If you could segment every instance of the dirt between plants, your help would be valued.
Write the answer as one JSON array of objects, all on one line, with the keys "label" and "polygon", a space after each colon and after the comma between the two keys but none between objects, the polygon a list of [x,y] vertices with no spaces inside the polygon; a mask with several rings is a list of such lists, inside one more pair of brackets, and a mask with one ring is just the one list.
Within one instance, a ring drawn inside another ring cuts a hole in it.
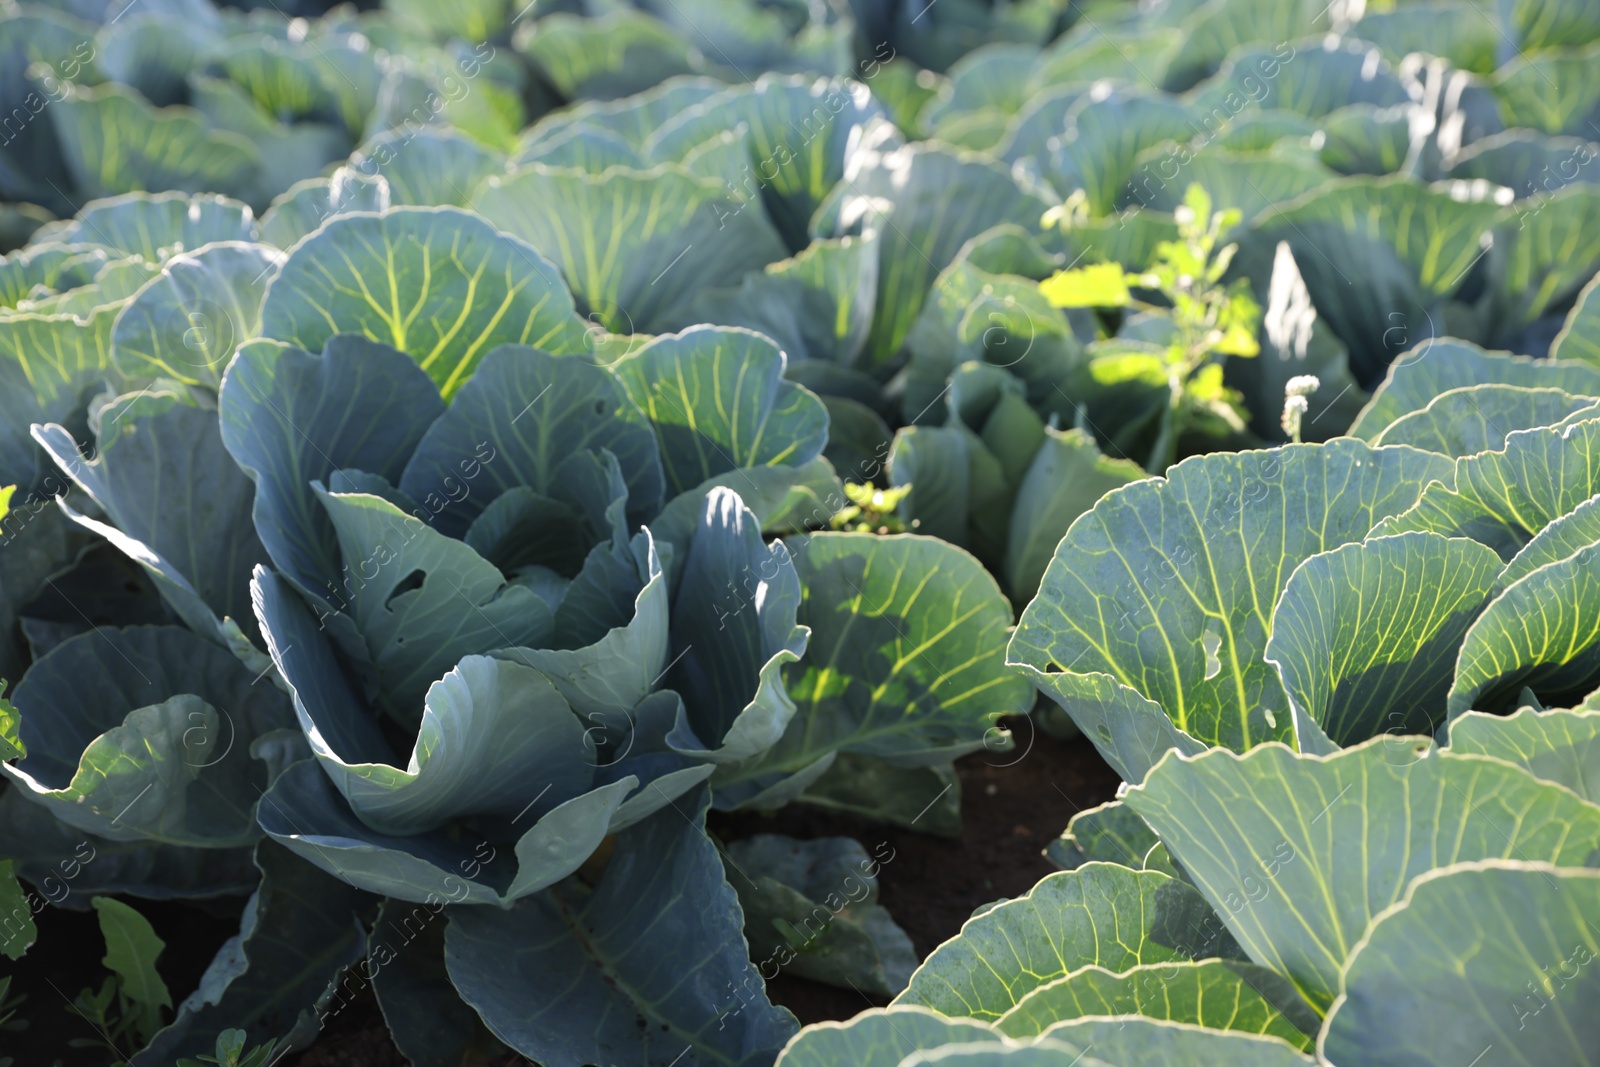
[{"label": "dirt between plants", "polygon": [[[873,853],[882,841],[894,850],[894,858],[879,868],[880,901],[911,939],[920,958],[956,934],[974,909],[996,900],[1024,895],[1038,880],[1056,869],[1041,854],[1077,811],[1111,800],[1121,780],[1083,737],[1062,741],[1034,732],[1030,721],[1011,724],[1018,740],[1015,750],[1005,754],[979,753],[959,761],[962,833],[958,839],[940,838],[801,804],[791,805],[773,814],[712,815],[711,829],[727,840],[764,832],[802,837],[849,836],[859,839]],[[780,973],[767,987],[771,1000],[792,1010],[802,1023],[847,1018],[885,1001]]]},{"label": "dirt between plants", "polygon": [[[796,803],[776,813],[712,814],[711,830],[725,841],[760,833],[779,833],[801,838],[851,835],[872,851],[885,842],[894,856],[879,869],[880,899],[923,957],[957,932],[975,908],[998,899],[1020,896],[1053,868],[1040,853],[1077,811],[1111,799],[1120,780],[1084,738],[1062,741],[1032,731],[1029,721],[1014,724],[1018,743],[1011,754],[979,753],[957,762],[961,788],[962,833],[958,839],[941,838]],[[87,1023],[66,1013],[64,1001],[92,979],[69,961],[97,961],[104,951],[94,914],[47,909],[39,918],[40,941],[18,965],[13,991],[29,994],[23,1014],[32,1024],[27,1032],[5,1035],[5,1050],[22,1064],[48,1066],[59,1057],[67,1065],[106,1063],[104,1050],[69,1050],[68,1039],[94,1036]],[[227,918],[180,904],[138,903],[168,945],[159,966],[177,1001],[193,987],[220,943],[235,931],[239,900],[208,909],[214,913],[230,908]],[[309,1049],[281,1060],[281,1067],[408,1067],[390,1040],[375,999],[365,991],[337,1015]],[[767,987],[773,1001],[791,1009],[803,1023],[848,1018],[882,1001],[781,973]],[[496,1067],[530,1062],[513,1055]]]}]

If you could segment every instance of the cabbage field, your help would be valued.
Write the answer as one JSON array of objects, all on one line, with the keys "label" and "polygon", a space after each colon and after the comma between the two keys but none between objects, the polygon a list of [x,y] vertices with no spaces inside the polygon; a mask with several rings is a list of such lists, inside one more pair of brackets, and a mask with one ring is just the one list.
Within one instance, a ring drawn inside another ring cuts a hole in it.
[{"label": "cabbage field", "polygon": [[360,0],[0,0],[0,959],[0,1067],[510,1067],[1600,1067],[1600,0]]}]

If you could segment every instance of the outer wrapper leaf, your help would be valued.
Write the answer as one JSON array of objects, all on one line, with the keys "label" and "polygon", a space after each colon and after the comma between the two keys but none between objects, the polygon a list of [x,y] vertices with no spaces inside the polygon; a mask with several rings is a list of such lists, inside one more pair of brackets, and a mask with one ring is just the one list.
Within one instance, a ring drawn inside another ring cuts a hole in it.
[{"label": "outer wrapper leaf", "polygon": [[0,318],[0,410],[4,415],[0,446],[0,482],[26,488],[38,484],[48,466],[28,432],[33,423],[81,423],[84,401],[105,382],[120,382],[110,359],[110,333],[119,308],[111,305],[94,310],[85,320],[68,315],[17,315]]},{"label": "outer wrapper leaf", "polygon": [[887,1008],[872,1008],[845,1022],[829,1022],[808,1026],[790,1040],[777,1061],[783,1067],[842,1067],[847,1064],[863,1067],[896,1067],[915,1052],[974,1042],[1002,1043],[1002,1035],[992,1027],[974,1020],[954,1019],[916,1004]]},{"label": "outer wrapper leaf", "polygon": [[729,880],[738,892],[753,961],[778,964],[790,973],[843,988],[854,988],[881,996],[891,996],[903,990],[918,961],[911,941],[878,902],[877,863],[855,839],[836,837],[802,841],[774,834],[760,834],[728,845]]},{"label": "outer wrapper leaf", "polygon": [[477,908],[454,911],[446,937],[446,960],[452,982],[502,1041],[552,1067],[616,1061],[664,1066],[688,1051],[695,1060],[741,1064],[766,1062],[795,1029],[792,1015],[769,1004],[741,931],[743,917],[713,845],[700,828],[708,800],[703,792],[681,809],[663,810],[620,837],[603,876],[592,892],[569,881],[508,911]]},{"label": "outer wrapper leaf", "polygon": [[1521,766],[1538,778],[1566,786],[1591,802],[1600,803],[1600,711],[1560,710],[1545,712],[1526,707],[1507,717],[1474,712],[1458,717],[1451,725],[1449,735],[1452,752],[1487,754]]},{"label": "outer wrapper leaf", "polygon": [[[1242,757],[1220,749],[1189,759],[1171,756],[1139,786],[1130,789],[1123,800],[1150,823],[1253,960],[1289,977],[1311,1005],[1325,1011],[1339,991],[1341,971],[1373,917],[1400,898],[1415,876],[1452,863],[1512,856],[1567,865],[1584,863],[1600,842],[1600,808],[1497,759],[1438,752],[1424,739],[1375,740],[1328,757],[1301,757],[1278,745],[1266,745]],[[1372,811],[1389,813],[1380,825],[1372,824]],[[1226,822],[1214,818],[1221,809],[1230,813]]]},{"label": "outer wrapper leaf", "polygon": [[[633,401],[655,427],[669,497],[691,490],[713,477],[742,468],[783,465],[800,467],[819,456],[827,438],[828,410],[807,389],[782,379],[787,360],[777,346],[761,335],[744,329],[697,326],[682,333],[655,338],[613,368]],[[741,482],[730,482],[737,492]]]},{"label": "outer wrapper leaf", "polygon": [[473,1063],[508,1054],[506,1048],[490,1034],[474,1010],[461,1000],[449,979],[444,960],[445,931],[449,921],[440,907],[385,900],[368,936],[366,965],[391,1038],[408,1059],[419,1065]]},{"label": "outer wrapper leaf", "polygon": [[[1023,614],[1008,654],[1009,662],[1034,669],[1036,684],[1065,708],[1131,782],[1140,779],[1166,747],[1197,742],[1244,750],[1265,740],[1288,739],[1294,730],[1287,695],[1263,654],[1271,631],[1271,608],[1295,567],[1311,556],[1365,536],[1377,521],[1408,508],[1429,481],[1452,477],[1448,459],[1409,448],[1373,450],[1356,441],[1340,439],[1325,445],[1199,457],[1172,467],[1167,478],[1142,481],[1106,495],[1068,531],[1046,573],[1039,595]],[[1158,705],[1166,723],[1150,714]],[[1141,709],[1132,718],[1120,708]]]},{"label": "outer wrapper leaf", "polygon": [[1473,538],[1489,546],[1508,561],[1546,526],[1600,492],[1600,418],[1590,418],[1587,410],[1574,417],[1576,424],[1520,431],[1508,435],[1503,449],[1458,459],[1453,483],[1448,479],[1428,488],[1411,510],[1386,520],[1375,532],[1386,535],[1420,529]]},{"label": "outer wrapper leaf", "polygon": [[1600,910],[1600,872],[1510,859],[1445,867],[1414,880],[1404,899],[1378,916],[1344,969],[1342,994],[1330,1012],[1319,1048],[1331,1061],[1398,1067],[1475,1057],[1486,1067],[1591,1062],[1600,1043],[1600,1015],[1591,1010],[1600,995],[1600,936],[1593,919]]},{"label": "outer wrapper leaf", "polygon": [[133,92],[115,83],[97,87],[76,87],[66,83],[66,95],[49,110],[76,186],[93,199],[144,190],[220,191],[233,194],[245,193],[262,157],[252,143],[233,132],[208,129],[197,114],[187,109],[155,109]]},{"label": "outer wrapper leaf", "polygon": [[482,357],[502,343],[526,344],[559,354],[586,352],[584,323],[574,314],[570,296],[556,269],[531,247],[474,216],[454,208],[400,208],[381,216],[361,213],[338,217],[297,246],[270,285],[262,308],[262,336],[316,352],[336,333],[358,333],[406,352],[434,379],[447,399],[464,384]]},{"label": "outer wrapper leaf", "polygon": [[675,308],[706,289],[733,284],[745,273],[785,257],[785,248],[763,213],[730,198],[721,185],[670,164],[644,171],[613,169],[597,175],[534,163],[502,178],[493,177],[476,193],[471,207],[498,227],[524,241],[558,264],[572,289],[607,328],[618,333],[658,332]]},{"label": "outer wrapper leaf", "polygon": [[252,761],[252,742],[270,731],[291,725],[283,695],[270,686],[252,686],[252,674],[225,650],[179,627],[144,626],[117,630],[96,629],[68,640],[38,660],[16,689],[16,704],[22,715],[20,736],[29,754],[25,760],[1,765],[23,797],[44,805],[65,822],[91,834],[125,841],[141,839],[216,848],[244,846],[257,839],[253,808],[268,780],[268,769]]},{"label": "outer wrapper leaf", "polygon": [[1115,800],[1076,813],[1059,838],[1046,849],[1046,856],[1065,870],[1072,870],[1092,861],[1102,861],[1136,869],[1144,867],[1144,858],[1159,841],[1155,834],[1139,815],[1120,801]]},{"label": "outer wrapper leaf", "polygon": [[372,907],[372,899],[268,842],[261,843],[256,858],[262,881],[246,906],[238,935],[225,942],[193,993],[179,1005],[176,1019],[131,1060],[134,1067],[164,1067],[177,1057],[212,1053],[219,1032],[237,1027],[248,1032],[247,1046],[278,1039],[280,1048],[303,1048],[344,1004],[344,998],[360,987],[347,978],[342,992],[337,992],[340,973],[360,959],[366,946],[360,916]]},{"label": "outer wrapper leaf", "polygon": [[1499,712],[1524,686],[1548,697],[1551,704],[1574,703],[1600,683],[1600,543],[1595,543],[1561,561],[1539,568],[1509,587],[1487,607],[1465,636],[1447,702],[1452,719],[1471,709]]},{"label": "outer wrapper leaf", "polygon": [[1550,354],[1553,359],[1577,361],[1600,366],[1600,283],[1592,279],[1580,293],[1576,303],[1568,315],[1560,332],[1552,344]]},{"label": "outer wrapper leaf", "polygon": [[40,908],[47,900],[80,910],[90,896],[97,893],[124,894],[152,900],[199,899],[246,894],[253,890],[259,875],[251,863],[252,848],[204,849],[142,841],[116,841],[79,831],[56,818],[46,808],[23,799],[20,791],[12,788],[0,794],[0,849],[15,862],[18,875],[40,888]]},{"label": "outer wrapper leaf", "polygon": [[1005,668],[1001,644],[1010,618],[1009,606],[990,575],[967,553],[931,538],[908,535],[881,537],[868,534],[822,533],[786,541],[800,577],[802,600],[796,623],[812,630],[805,657],[784,669],[784,683],[798,713],[763,765],[772,769],[799,770],[833,749],[857,752],[907,766],[940,763],[978,747],[1000,716],[1023,713],[1030,704],[1026,684]]},{"label": "outer wrapper leaf", "polygon": [[1286,980],[1263,966],[1232,960],[1214,959],[1140,965],[1119,973],[1101,966],[1087,966],[1034,989],[996,1023],[998,1030],[1020,1039],[1044,1033],[1058,1022],[1084,1017],[1134,1015],[1202,1026],[1211,1029],[1273,1036],[1309,1052],[1320,1020]]},{"label": "outer wrapper leaf", "polygon": [[1060,1023],[1045,1032],[1044,1039],[1055,1047],[1068,1050],[1060,1062],[1070,1062],[1071,1055],[1088,1056],[1091,1049],[1111,1065],[1136,1064],[1140,1067],[1195,1067],[1199,1064],[1214,1064],[1232,1067],[1311,1067],[1316,1061],[1281,1038],[1217,1030],[1164,1020],[1130,1016],[1114,1017],[1090,1017]]},{"label": "outer wrapper leaf", "polygon": [[1094,863],[1046,877],[1021,899],[1003,902],[967,921],[960,934],[935,950],[912,977],[909,988],[896,999],[896,1005],[923,1005],[950,1016],[997,1021],[1037,988],[1088,966],[1099,966],[1114,974],[1139,965],[1234,954],[1205,902],[1193,888],[1157,871],[1135,871],[1109,863]]},{"label": "outer wrapper leaf", "polygon": [[1390,425],[1409,413],[1420,411],[1446,392],[1488,383],[1522,387],[1560,389],[1574,395],[1600,396],[1600,365],[1592,366],[1569,359],[1540,360],[1498,352],[1488,352],[1468,342],[1445,339],[1425,341],[1396,359],[1376,392],[1349,429],[1351,435],[1373,443]]},{"label": "outer wrapper leaf", "polygon": [[265,245],[226,241],[174,257],[163,265],[161,275],[139,290],[119,317],[112,334],[112,358],[121,372],[133,379],[159,377],[215,388],[238,346],[259,334],[261,305],[268,283],[283,261],[282,254]]},{"label": "outer wrapper leaf", "polygon": [[[63,501],[63,511],[83,527],[100,534],[147,571],[175,612],[196,632],[225,645],[241,625],[251,637],[257,634],[248,610],[247,570],[267,557],[250,521],[251,484],[221,446],[215,409],[178,387],[152,387],[102,403],[90,414],[99,455],[85,460],[70,433],[59,424],[35,428],[35,438],[60,466],[106,512],[110,525],[82,516]],[[183,486],[195,506],[184,506],[153,489],[162,486]]]},{"label": "outer wrapper leaf", "polygon": [[222,195],[172,192],[132,193],[91,202],[83,207],[72,220],[64,220],[59,230],[52,231],[52,240],[70,244],[102,244],[127,254],[136,254],[152,262],[160,262],[173,255],[219,241],[254,241],[258,236],[253,212],[248,205]]},{"label": "outer wrapper leaf", "polygon": [[1306,560],[1291,577],[1276,607],[1265,658],[1278,668],[1294,714],[1295,732],[1301,751],[1324,753],[1380,734],[1430,733],[1442,720],[1461,642],[1492,596],[1501,571],[1499,557],[1478,542],[1428,533],[1410,533],[1347,545]]},{"label": "outer wrapper leaf", "polygon": [[1426,407],[1398,418],[1375,438],[1376,445],[1405,444],[1460,459],[1484,451],[1504,450],[1508,433],[1555,424],[1600,402],[1595,396],[1577,396],[1558,389],[1485,384],[1449,390],[1434,398]]}]

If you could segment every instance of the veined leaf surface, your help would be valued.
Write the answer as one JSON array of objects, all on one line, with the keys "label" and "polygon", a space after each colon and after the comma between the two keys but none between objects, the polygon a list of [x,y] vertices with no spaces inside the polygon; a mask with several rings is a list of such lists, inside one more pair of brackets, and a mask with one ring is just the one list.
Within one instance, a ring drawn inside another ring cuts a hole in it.
[{"label": "veined leaf surface", "polygon": [[769,1004],[742,934],[743,916],[713,844],[700,828],[708,800],[702,791],[691,805],[691,815],[667,809],[622,835],[598,885],[591,892],[569,882],[507,910],[468,907],[454,912],[446,936],[446,959],[452,982],[501,1040],[525,1054],[553,1064],[603,1063],[619,1060],[665,1067],[690,1050],[695,1062],[736,1065],[771,1056],[796,1029],[792,1014]]},{"label": "veined leaf surface", "polygon": [[[1040,594],[1022,615],[1007,660],[1032,670],[1035,684],[1083,720],[1091,737],[1131,782],[1139,780],[1176,736],[1148,752],[1113,738],[1111,727],[1090,710],[1108,699],[1156,704],[1187,739],[1242,751],[1265,740],[1286,740],[1294,734],[1289,702],[1275,671],[1263,658],[1272,630],[1271,611],[1295,567],[1309,557],[1364,537],[1377,521],[1408,508],[1429,481],[1451,478],[1449,460],[1410,448],[1372,449],[1354,440],[1337,439],[1324,445],[1200,457],[1173,466],[1167,478],[1138,482],[1106,495],[1068,531],[1043,578]],[[1100,692],[1109,684],[1124,696]]]},{"label": "veined leaf surface", "polygon": [[996,1022],[997,1029],[1015,1038],[1037,1036],[1062,1021],[1084,1017],[1133,1015],[1193,1024],[1211,1029],[1274,1036],[1309,1052],[1320,1021],[1285,979],[1265,967],[1235,960],[1214,959],[1199,961],[1183,959],[1170,962],[1144,964],[1119,972],[1097,965],[1083,967],[1034,989]]},{"label": "veined leaf surface", "polygon": [[261,303],[268,283],[283,261],[283,255],[264,245],[229,242],[209,245],[166,261],[161,274],[138,292],[117,319],[113,329],[111,355],[119,370],[130,378],[163,377],[214,389],[238,346],[259,333]]},{"label": "veined leaf surface", "polygon": [[827,410],[807,389],[784,380],[785,356],[770,340],[749,330],[703,326],[655,339],[613,366],[629,395],[655,428],[669,497],[698,486],[711,477],[744,468],[782,465],[800,467],[819,456],[827,436]]},{"label": "veined leaf surface", "polygon": [[431,375],[447,399],[468,380],[479,361],[501,343],[528,344],[559,355],[586,352],[585,328],[557,271],[532,247],[455,208],[401,208],[384,215],[357,214],[338,217],[297,246],[269,287],[262,310],[262,336],[316,352],[336,333],[358,333],[408,353]]},{"label": "veined leaf surface", "polygon": [[1591,802],[1600,803],[1600,711],[1556,710],[1547,712],[1524,708],[1508,716],[1469,712],[1452,721],[1448,735],[1452,752],[1487,754],[1521,766],[1538,778],[1564,785]]},{"label": "veined leaf surface", "polygon": [[0,483],[32,487],[44,473],[46,461],[28,432],[32,424],[76,421],[90,395],[104,382],[120,380],[110,360],[111,328],[120,308],[114,305],[97,309],[85,320],[68,315],[50,316],[27,314],[0,318],[0,410],[4,415],[0,437]]},{"label": "veined leaf surface", "polygon": [[1376,443],[1388,427],[1406,415],[1424,410],[1439,396],[1485,384],[1536,389],[1559,389],[1573,395],[1600,397],[1600,364],[1592,366],[1572,360],[1545,360],[1486,351],[1471,343],[1448,339],[1426,341],[1395,359],[1382,382],[1349,430],[1351,436]]},{"label": "veined leaf surface", "polygon": [[1457,865],[1425,874],[1412,883],[1403,901],[1378,917],[1351,958],[1342,977],[1343,991],[1328,1017],[1320,1048],[1331,1061],[1387,1066],[1477,1058],[1484,1067],[1532,1067],[1543,1064],[1592,1062],[1600,1040],[1600,1015],[1591,1010],[1600,994],[1600,936],[1593,919],[1600,910],[1600,872],[1513,859]]},{"label": "veined leaf surface", "polygon": [[796,769],[837,748],[911,764],[942,762],[981,746],[1001,716],[1021,713],[1031,704],[1026,682],[1005,668],[1002,647],[1011,609],[992,577],[969,554],[932,538],[910,535],[887,537],[849,533],[819,533],[786,540],[800,578],[802,600],[796,623],[812,630],[805,656],[784,669],[784,682],[799,711],[769,759],[771,766]]},{"label": "veined leaf surface", "polygon": [[722,186],[670,164],[643,171],[614,169],[598,175],[534,163],[503,178],[492,178],[475,196],[471,207],[503,230],[529,243],[558,265],[585,308],[614,333],[658,332],[675,306],[710,288],[733,284],[746,273],[786,257],[785,248],[759,208],[733,200]]},{"label": "veined leaf surface", "polygon": [[1087,1058],[1092,1050],[1117,1067],[1196,1067],[1199,1063],[1231,1067],[1313,1067],[1314,1059],[1279,1037],[1211,1029],[1180,1022],[1136,1016],[1106,1017],[1093,1016],[1059,1023],[1043,1033],[1043,1043],[1068,1050],[1060,1062],[1069,1062],[1073,1054]]},{"label": "veined leaf surface", "polygon": [[343,559],[342,594],[348,594],[348,609],[366,642],[368,654],[378,669],[385,702],[402,722],[416,723],[427,688],[463,655],[478,649],[543,644],[553,625],[550,609],[526,586],[508,584],[503,574],[461,541],[442,535],[378,496],[329,492],[318,488],[318,494],[337,533]]},{"label": "veined leaf surface", "polygon": [[[1573,865],[1583,864],[1600,842],[1600,808],[1497,759],[1437,751],[1428,740],[1387,738],[1324,757],[1298,756],[1281,745],[1266,745],[1242,756],[1218,748],[1194,758],[1169,757],[1123,800],[1145,818],[1208,899],[1251,959],[1288,977],[1313,1006],[1325,1012],[1340,990],[1340,974],[1372,919],[1403,896],[1413,877],[1452,863],[1511,857]],[[1373,823],[1373,811],[1387,814]]]},{"label": "veined leaf surface", "polygon": [[1053,980],[1095,965],[1115,974],[1139,965],[1211,957],[1228,950],[1211,910],[1192,887],[1157,871],[1135,871],[1109,863],[1095,863],[1045,877],[1024,897],[1001,903],[969,920],[958,935],[935,950],[912,977],[909,988],[896,999],[895,1005],[922,1005],[953,1017],[998,1021],[1028,995]]},{"label": "veined leaf surface", "polygon": [[1600,367],[1600,280],[1591,280],[1583,289],[1550,350],[1551,359],[1577,361]]},{"label": "veined leaf surface", "polygon": [[90,202],[71,220],[65,220],[52,239],[69,244],[99,244],[155,262],[218,241],[253,241],[259,236],[252,208],[242,202],[217,194],[190,194],[168,191],[131,193]]},{"label": "veined leaf surface", "polygon": [[1448,699],[1451,719],[1469,710],[1498,711],[1525,686],[1534,690],[1554,704],[1574,703],[1600,684],[1600,545],[1599,541],[1562,560],[1534,570],[1504,590],[1486,609],[1465,635]]},{"label": "veined leaf surface", "polygon": [[357,335],[335,335],[317,356],[278,342],[258,341],[242,346],[220,386],[218,402],[222,441],[235,461],[256,484],[252,514],[256,530],[277,569],[301,590],[327,602],[339,602],[343,577],[336,531],[309,483],[327,480],[336,469],[357,469],[397,483],[417,443],[444,408],[435,383],[404,353]]},{"label": "veined leaf surface", "polygon": [[979,1042],[1001,1043],[1004,1036],[991,1026],[971,1019],[955,1019],[920,1005],[908,1004],[884,1008],[871,1008],[844,1022],[827,1022],[808,1026],[787,1043],[777,1061],[781,1067],[896,1067],[919,1050],[935,1050],[946,1046]]},{"label": "veined leaf surface", "polygon": [[1412,509],[1384,521],[1373,533],[1381,535],[1420,530],[1473,538],[1488,546],[1508,561],[1545,527],[1600,492],[1600,416],[1571,424],[1513,432],[1507,436],[1503,450],[1482,453],[1456,460],[1454,477],[1428,487]]},{"label": "veined leaf surface", "polygon": [[[108,538],[116,548],[145,568],[173,609],[195,631],[227,644],[224,618],[241,622],[248,635],[257,635],[249,610],[248,571],[267,555],[251,524],[251,484],[222,447],[215,410],[175,386],[152,387],[102,402],[90,413],[99,454],[85,460],[70,433],[60,425],[36,427],[36,439],[104,512],[111,525],[80,515],[63,501],[63,511],[81,525]],[[205,506],[178,507],[151,486],[179,485]]]},{"label": "veined leaf surface", "polygon": [[663,496],[662,474],[653,429],[614,374],[579,357],[557,356],[526,346],[506,345],[489,352],[473,377],[423,435],[397,486],[415,501],[439,500],[443,508],[432,519],[434,527],[458,537],[498,496],[513,488],[526,488],[545,496],[559,496],[558,476],[564,462],[578,453],[608,451],[616,458],[629,493],[628,516],[639,522],[655,513]]},{"label": "veined leaf surface", "polygon": [[1441,723],[1461,641],[1493,595],[1502,565],[1496,554],[1473,540],[1428,533],[1412,533],[1349,544],[1308,559],[1292,574],[1274,612],[1265,658],[1279,670],[1293,710],[1296,736],[1301,751],[1325,753],[1379,734],[1425,734]]},{"label": "veined leaf surface", "polygon": [[266,765],[251,759],[251,743],[265,733],[293,725],[288,706],[276,688],[251,686],[252,673],[227,651],[176,625],[92,630],[64,642],[39,659],[17,687],[15,704],[22,715],[20,737],[29,755],[19,762],[0,764],[20,794],[80,830],[116,840],[149,840],[214,848],[253,844],[258,835],[252,811],[269,776]]},{"label": "veined leaf surface", "polygon": [[1595,414],[1600,418],[1600,396],[1576,396],[1561,389],[1535,388],[1489,383],[1445,391],[1424,408],[1401,417],[1384,429],[1373,442],[1380,445],[1407,444],[1458,459],[1485,451],[1503,450],[1507,434],[1515,431],[1551,425],[1587,408],[1596,408]]}]

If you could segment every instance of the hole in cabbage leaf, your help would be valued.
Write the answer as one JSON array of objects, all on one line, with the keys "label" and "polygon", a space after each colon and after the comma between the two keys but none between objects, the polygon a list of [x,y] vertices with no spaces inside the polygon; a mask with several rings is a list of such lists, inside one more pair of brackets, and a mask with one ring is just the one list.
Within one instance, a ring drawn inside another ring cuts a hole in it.
[{"label": "hole in cabbage leaf", "polygon": [[1220,673],[1222,665],[1218,654],[1222,641],[1222,637],[1215,627],[1215,623],[1210,623],[1201,637],[1201,641],[1206,657],[1206,662],[1204,678],[1209,681]]},{"label": "hole in cabbage leaf", "polygon": [[402,579],[393,589],[385,602],[386,609],[393,609],[395,601],[404,594],[421,588],[426,574],[421,570],[415,570]]}]

